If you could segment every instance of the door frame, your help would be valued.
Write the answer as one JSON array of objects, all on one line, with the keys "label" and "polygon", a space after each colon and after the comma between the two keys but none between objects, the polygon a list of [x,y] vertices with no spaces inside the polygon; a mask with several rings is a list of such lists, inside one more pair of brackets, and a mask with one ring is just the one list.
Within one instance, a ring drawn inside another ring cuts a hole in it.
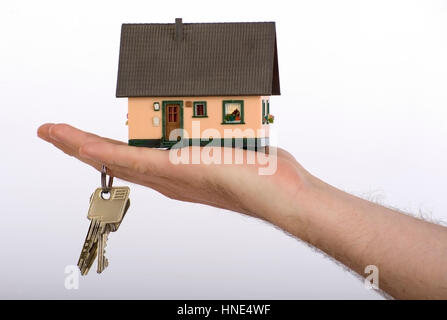
[{"label": "door frame", "polygon": [[[162,141],[170,141],[166,135],[166,105],[169,104],[178,104],[179,106],[179,113],[180,118],[179,120],[180,124],[179,128],[182,129],[184,128],[183,120],[183,101],[181,100],[174,100],[176,101],[170,100],[165,100],[167,101],[162,101]],[[183,137],[183,131],[181,134],[181,140]]]}]

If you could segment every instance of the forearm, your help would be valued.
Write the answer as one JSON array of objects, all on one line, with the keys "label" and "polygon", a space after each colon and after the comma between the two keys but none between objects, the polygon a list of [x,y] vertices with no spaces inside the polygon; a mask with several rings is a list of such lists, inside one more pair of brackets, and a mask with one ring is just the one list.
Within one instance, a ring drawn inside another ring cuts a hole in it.
[{"label": "forearm", "polygon": [[334,188],[319,180],[310,176],[307,184],[297,196],[295,201],[294,212],[290,211],[284,215],[277,215],[273,222],[284,229],[325,252],[364,277],[365,266],[374,265],[379,269],[379,287],[395,298],[405,299],[432,298],[447,298],[447,228],[423,221],[353,196]]},{"label": "forearm", "polygon": [[67,153],[96,168],[105,163],[116,177],[150,187],[173,199],[201,203],[244,213],[269,221],[327,253],[361,275],[369,264],[379,267],[379,286],[395,298],[447,298],[447,229],[440,226],[422,221],[358,198],[336,189],[313,177],[296,162],[292,155],[281,149],[270,149],[277,152],[277,169],[274,175],[258,175],[258,167],[246,165],[203,165],[173,166],[169,159],[169,153],[148,148],[137,148],[84,132],[67,125],[46,124],[39,128],[39,136]]}]

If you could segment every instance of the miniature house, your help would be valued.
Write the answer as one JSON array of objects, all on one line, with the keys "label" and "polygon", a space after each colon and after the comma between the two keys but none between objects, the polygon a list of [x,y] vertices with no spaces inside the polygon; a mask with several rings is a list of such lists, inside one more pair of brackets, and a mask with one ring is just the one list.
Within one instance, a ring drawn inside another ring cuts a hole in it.
[{"label": "miniature house", "polygon": [[275,22],[237,23],[182,23],[182,19],[177,19],[171,24],[122,24],[116,97],[128,97],[128,115],[129,145],[152,147],[171,147],[180,140],[186,145],[205,145],[211,140],[226,146],[241,146],[245,148],[252,146],[267,146],[269,142],[268,124],[273,121],[270,115],[270,96],[280,94]]}]

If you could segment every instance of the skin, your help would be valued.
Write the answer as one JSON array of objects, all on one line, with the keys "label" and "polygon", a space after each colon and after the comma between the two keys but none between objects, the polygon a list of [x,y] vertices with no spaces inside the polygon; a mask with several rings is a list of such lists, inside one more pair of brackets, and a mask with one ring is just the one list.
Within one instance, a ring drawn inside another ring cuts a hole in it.
[{"label": "skin", "polygon": [[[415,218],[343,192],[310,175],[286,150],[276,149],[277,170],[274,175],[258,175],[258,165],[172,164],[169,160],[169,152],[155,149],[131,147],[124,143],[82,131],[66,124],[44,124],[38,130],[38,136],[66,153],[99,170],[104,163],[112,176],[154,189],[172,199],[203,204],[230,210],[262,219],[271,223],[325,252],[360,275],[365,276],[365,267],[372,264],[379,268],[379,288],[396,299],[447,299],[447,228]],[[243,151],[245,156],[252,151]]]}]

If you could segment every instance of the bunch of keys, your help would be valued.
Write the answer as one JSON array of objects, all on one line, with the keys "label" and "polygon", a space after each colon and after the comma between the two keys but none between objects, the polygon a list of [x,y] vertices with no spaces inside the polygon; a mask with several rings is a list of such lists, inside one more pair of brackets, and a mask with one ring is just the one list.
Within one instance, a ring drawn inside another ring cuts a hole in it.
[{"label": "bunch of keys", "polygon": [[105,256],[105,249],[109,233],[117,231],[130,205],[129,195],[130,191],[129,187],[112,187],[114,177],[110,176],[107,184],[107,169],[103,164],[101,172],[101,187],[96,189],[90,198],[90,205],[87,218],[91,220],[88,232],[78,261],[78,265],[82,275],[86,275],[89,271],[96,257],[98,257],[97,268],[97,273],[102,273],[108,265],[108,260]]}]

